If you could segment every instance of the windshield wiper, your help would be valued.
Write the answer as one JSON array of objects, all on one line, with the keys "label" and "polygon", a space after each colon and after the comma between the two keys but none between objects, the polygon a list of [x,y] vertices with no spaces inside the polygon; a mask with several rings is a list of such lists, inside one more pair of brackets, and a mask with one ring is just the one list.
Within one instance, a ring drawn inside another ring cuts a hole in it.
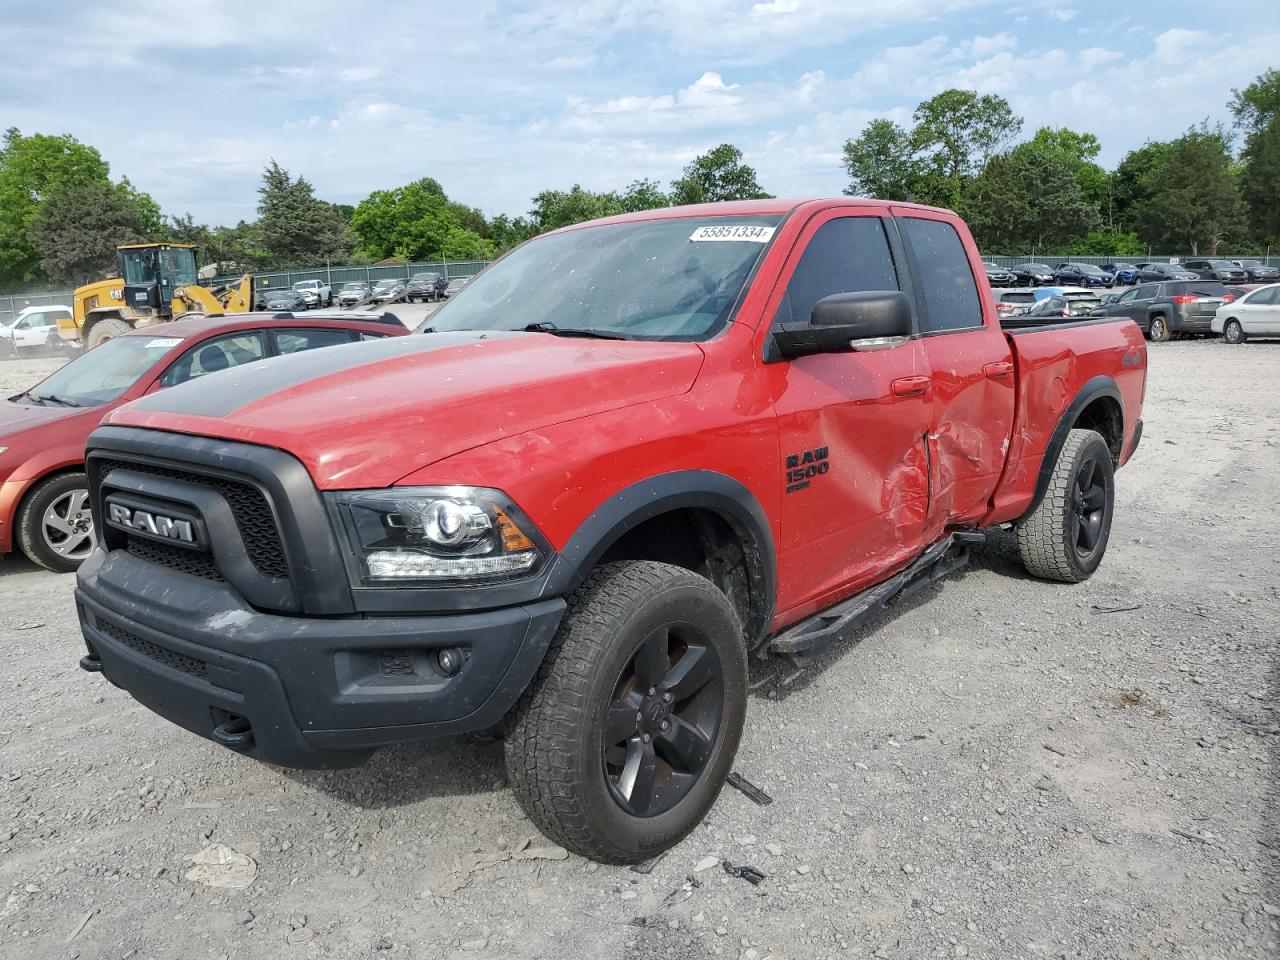
[{"label": "windshield wiper", "polygon": [[522,328],[523,332],[547,333],[556,336],[575,338],[585,338],[624,341],[632,338],[622,334],[587,329],[573,328],[562,328],[549,321],[541,321],[528,324]]},{"label": "windshield wiper", "polygon": [[28,392],[23,394],[40,403],[51,403],[64,406],[73,407],[78,407],[82,406],[81,404],[60,396],[49,394],[38,395]]}]

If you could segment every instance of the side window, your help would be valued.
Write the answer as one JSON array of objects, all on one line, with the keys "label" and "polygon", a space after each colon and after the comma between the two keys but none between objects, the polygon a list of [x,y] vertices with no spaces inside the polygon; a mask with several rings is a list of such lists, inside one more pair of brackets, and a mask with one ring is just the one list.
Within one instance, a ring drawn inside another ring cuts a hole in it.
[{"label": "side window", "polygon": [[1116,302],[1128,302],[1137,298],[1140,288],[1136,288],[1126,292],[1119,297]]},{"label": "side window", "polygon": [[160,381],[162,386],[169,387],[237,366],[263,359],[266,355],[265,340],[260,333],[241,334],[205,342],[192,348],[185,353],[165,372]]},{"label": "side window", "polygon": [[810,239],[792,276],[774,322],[787,325],[808,323],[815,304],[823,298],[836,294],[875,290],[899,290],[900,286],[882,221],[877,217],[843,217],[826,222]]},{"label": "side window", "polygon": [[1157,285],[1143,285],[1134,290],[1134,300],[1146,300],[1153,299],[1156,293]]},{"label": "side window", "polygon": [[20,329],[32,329],[44,326],[45,324],[44,314],[40,313],[32,313],[23,318],[21,322],[16,327]]},{"label": "side window", "polygon": [[275,335],[278,352],[282,355],[318,348],[350,343],[352,339],[350,331],[339,329],[296,329],[292,330],[277,330]]},{"label": "side window", "polygon": [[924,306],[923,329],[928,332],[969,329],[983,326],[983,318],[980,297],[964,246],[955,228],[947,222],[902,217],[899,222],[905,240],[911,252],[919,277]]},{"label": "side window", "polygon": [[1280,287],[1273,287],[1261,290],[1255,293],[1246,301],[1248,305],[1261,306],[1273,305],[1277,302],[1277,298],[1280,293]]}]

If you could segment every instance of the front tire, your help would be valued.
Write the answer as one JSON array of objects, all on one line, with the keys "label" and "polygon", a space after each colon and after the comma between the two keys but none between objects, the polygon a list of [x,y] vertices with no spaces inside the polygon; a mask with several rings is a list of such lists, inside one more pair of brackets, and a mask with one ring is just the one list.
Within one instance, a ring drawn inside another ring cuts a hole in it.
[{"label": "front tire", "polygon": [[1235,345],[1244,343],[1247,339],[1247,336],[1238,320],[1234,319],[1229,319],[1224,326],[1223,338],[1226,343]]},{"label": "front tire", "polygon": [[615,865],[642,861],[678,843],[697,826],[716,799],[732,765],[742,731],[747,700],[747,664],[741,624],[724,594],[705,578],[682,568],[646,560],[608,564],[593,572],[569,599],[569,607],[538,675],[514,709],[505,740],[506,768],[516,797],[525,812],[547,836],[583,857]]},{"label": "front tire", "polygon": [[100,320],[91,327],[86,344],[88,348],[93,348],[105,341],[128,333],[132,328],[127,322],[120,318],[114,317],[108,317]]},{"label": "front tire", "polygon": [[1072,429],[1060,452],[1041,502],[1017,528],[1019,553],[1028,572],[1039,578],[1067,583],[1077,583],[1089,578],[1098,567],[1106,551],[1114,507],[1114,465],[1110,449],[1101,435],[1093,430]]},{"label": "front tire", "polygon": [[38,483],[27,495],[18,514],[16,528],[19,544],[24,554],[36,564],[54,572],[74,572],[95,547],[96,541],[89,508],[87,478],[84,473],[76,472],[54,476]]}]

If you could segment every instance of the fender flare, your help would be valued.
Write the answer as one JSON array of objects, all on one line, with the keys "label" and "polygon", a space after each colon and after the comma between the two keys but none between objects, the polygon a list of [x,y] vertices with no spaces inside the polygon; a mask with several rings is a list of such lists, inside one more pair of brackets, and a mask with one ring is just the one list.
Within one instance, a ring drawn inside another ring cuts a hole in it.
[{"label": "fender flare", "polygon": [[737,479],[714,471],[686,470],[657,475],[621,489],[596,507],[558,552],[546,580],[543,596],[566,595],[578,586],[612,545],[633,528],[654,517],[680,509],[704,509],[723,517],[743,543],[751,594],[751,616],[743,628],[750,647],[764,637],[772,619],[777,589],[776,551],[768,516],[753,493]]},{"label": "fender flare", "polygon": [[1119,405],[1123,424],[1127,424],[1123,398],[1113,377],[1099,375],[1087,381],[1061,416],[1052,433],[1038,472],[1034,495],[1022,517],[1028,516],[1038,507],[1045,494],[1062,448],[1070,431],[1085,408],[1094,401],[1101,398],[1110,398]]}]

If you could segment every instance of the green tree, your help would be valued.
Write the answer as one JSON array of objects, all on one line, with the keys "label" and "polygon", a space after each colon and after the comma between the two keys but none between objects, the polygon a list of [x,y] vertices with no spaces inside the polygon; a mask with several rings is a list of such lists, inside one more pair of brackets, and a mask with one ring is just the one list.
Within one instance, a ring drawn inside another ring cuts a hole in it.
[{"label": "green tree", "polygon": [[966,217],[980,247],[987,252],[1021,253],[1062,246],[1083,235],[1098,224],[1097,208],[1084,195],[1071,164],[1057,149],[1044,143],[1025,143],[1014,149],[990,158],[977,176],[966,183],[958,208]]},{"label": "green tree", "polygon": [[1115,222],[1120,229],[1136,230],[1138,213],[1151,194],[1151,186],[1157,174],[1163,170],[1173,146],[1173,142],[1149,142],[1125,155],[1112,175],[1111,188]]},{"label": "green tree", "polygon": [[1248,143],[1242,154],[1242,169],[1240,177],[1241,193],[1247,206],[1249,225],[1257,238],[1269,244],[1280,242],[1280,113],[1272,116],[1265,126],[1250,134]]},{"label": "green tree", "polygon": [[15,127],[5,132],[0,154],[0,288],[39,279],[41,254],[28,235],[42,204],[50,196],[72,186],[109,183],[109,168],[96,149],[81,143],[73,137],[36,134],[25,136]]},{"label": "green tree", "polygon": [[1073,256],[1136,258],[1145,254],[1147,249],[1135,233],[1110,229],[1090,231],[1084,238],[1079,238],[1067,244],[1060,252]]},{"label": "green tree", "polygon": [[684,168],[683,176],[672,183],[672,203],[685,204],[767,198],[771,196],[760,187],[755,170],[742,162],[742,150],[726,142],[697,157]]},{"label": "green tree", "polygon": [[39,252],[41,270],[52,281],[79,284],[107,276],[116,264],[116,249],[117,244],[146,241],[156,235],[148,231],[151,206],[139,202],[136,194],[124,184],[97,181],[63,187],[46,198],[39,208],[29,231],[30,239]]},{"label": "green tree", "polygon": [[264,170],[259,204],[258,239],[266,254],[266,266],[270,268],[308,267],[322,265],[328,260],[342,261],[349,256],[354,245],[354,239],[342,214],[332,205],[316,197],[312,185],[303,177],[294,178],[273,159]]},{"label": "green tree", "polygon": [[961,196],[966,179],[975,175],[987,160],[1019,133],[1022,123],[1004,98],[993,94],[980,95],[971,90],[949,89],[918,105],[913,115],[915,126],[912,132],[913,147],[926,166],[926,173],[920,187],[926,201],[955,207]]},{"label": "green tree", "polygon": [[1236,125],[1249,133],[1259,132],[1267,127],[1273,118],[1280,114],[1280,70],[1270,68],[1243,90],[1232,90],[1233,98],[1229,105],[1234,116]]},{"label": "green tree", "polygon": [[537,234],[536,225],[523,217],[512,218],[505,214],[501,214],[494,217],[490,222],[490,238],[499,254],[505,252]]},{"label": "green tree", "polygon": [[1013,150],[1045,150],[1054,152],[1069,164],[1086,200],[1104,214],[1108,214],[1111,200],[1111,178],[1107,171],[1095,162],[1102,146],[1096,135],[1074,131],[1068,128],[1056,128],[1042,127],[1030,139]]},{"label": "green tree", "polygon": [[390,190],[376,191],[357,205],[351,224],[359,238],[362,252],[371,260],[396,259],[411,261],[445,258],[454,259],[487,259],[494,254],[494,243],[460,221],[459,213],[465,214],[468,223],[487,225],[479,211],[449,201],[439,183],[432,178],[423,178],[410,184]]},{"label": "green tree", "polygon": [[843,162],[851,183],[843,190],[846,195],[887,200],[907,201],[912,199],[920,185],[924,167],[916,151],[912,133],[890,120],[881,118],[871,121],[857,138],[846,140],[843,149]]},{"label": "green tree", "polygon": [[624,212],[621,198],[614,192],[597,193],[585,189],[575,183],[568,191],[544,190],[533,198],[533,207],[529,215],[540,233],[577,223],[619,214]]},{"label": "green tree", "polygon": [[1224,239],[1244,234],[1245,212],[1232,163],[1229,137],[1223,129],[1200,125],[1172,143],[1163,163],[1147,179],[1148,195],[1136,209],[1140,237],[1153,247],[1174,250],[1189,250],[1194,254],[1215,255]]},{"label": "green tree", "polygon": [[620,196],[621,205],[624,212],[634,212],[652,209],[664,208],[671,205],[671,197],[663,191],[659,183],[649,179],[638,179],[629,184],[622,192]]}]

